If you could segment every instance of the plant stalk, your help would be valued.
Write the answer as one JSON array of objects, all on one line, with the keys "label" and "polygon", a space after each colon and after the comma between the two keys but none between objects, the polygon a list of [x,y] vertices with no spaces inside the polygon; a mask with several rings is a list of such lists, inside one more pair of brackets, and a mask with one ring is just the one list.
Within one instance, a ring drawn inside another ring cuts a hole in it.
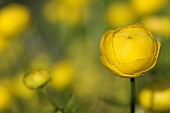
[{"label": "plant stalk", "polygon": [[135,113],[135,106],[136,96],[135,91],[136,93],[135,88],[135,78],[130,78],[131,88],[131,100],[130,109],[131,113]]},{"label": "plant stalk", "polygon": [[54,110],[58,110],[59,109],[55,102],[51,99],[49,95],[47,94],[46,89],[39,89],[38,92],[40,96],[43,96],[41,97],[45,99],[45,101],[46,101],[54,107]]}]

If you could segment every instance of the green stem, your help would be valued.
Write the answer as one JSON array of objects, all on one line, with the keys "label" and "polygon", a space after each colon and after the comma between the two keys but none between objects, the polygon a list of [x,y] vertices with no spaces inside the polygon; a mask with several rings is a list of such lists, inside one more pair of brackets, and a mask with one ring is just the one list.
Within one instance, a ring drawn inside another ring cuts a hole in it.
[{"label": "green stem", "polygon": [[46,91],[46,89],[39,89],[38,91],[41,96],[50,104],[56,109],[54,110],[58,110],[59,109],[55,102],[50,98],[50,95],[49,97]]},{"label": "green stem", "polygon": [[130,78],[131,86],[131,105],[130,110],[131,108],[131,113],[135,113],[135,100],[136,102],[135,97],[136,99],[135,92],[135,78]]}]

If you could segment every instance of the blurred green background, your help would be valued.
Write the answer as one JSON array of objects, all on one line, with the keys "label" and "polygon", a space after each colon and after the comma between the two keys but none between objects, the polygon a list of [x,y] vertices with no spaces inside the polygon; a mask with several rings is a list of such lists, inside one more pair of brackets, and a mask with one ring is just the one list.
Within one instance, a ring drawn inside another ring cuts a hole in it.
[{"label": "blurred green background", "polygon": [[[144,100],[144,103],[149,103],[147,95],[143,97],[138,97],[140,91],[144,88],[150,87],[150,84],[154,83],[152,86],[154,90],[152,96],[157,92],[159,93],[158,99],[163,100],[163,103],[169,103],[166,112],[170,113],[170,92],[166,93],[166,99],[162,99],[163,96],[158,92],[164,92],[164,90],[170,90],[169,82],[170,84],[170,54],[169,50],[170,46],[170,0],[0,0],[0,113],[52,113],[54,112],[59,113],[130,113],[130,86],[129,79],[125,78],[121,78],[113,75],[101,64],[100,57],[100,50],[99,46],[103,33],[109,29],[114,29],[135,23],[139,23],[143,24],[152,31],[154,35],[162,44],[160,57],[155,68],[148,72],[143,76],[137,78],[136,81],[137,96],[136,113],[157,113],[153,110],[154,105],[147,104],[142,105],[143,101],[139,102],[139,100]],[[59,109],[55,110],[51,103],[46,99],[39,95],[37,91],[33,91],[25,87],[23,83],[23,78],[25,74],[33,69],[41,67],[45,67],[49,69],[52,74],[52,80],[45,88],[48,96],[55,104]],[[161,84],[156,84],[155,86],[155,81],[161,81]],[[167,87],[158,88],[165,83]],[[160,104],[154,106],[167,106],[158,102]],[[158,111],[161,113],[166,113],[163,111]],[[64,111],[60,111],[60,109],[64,109]]]}]

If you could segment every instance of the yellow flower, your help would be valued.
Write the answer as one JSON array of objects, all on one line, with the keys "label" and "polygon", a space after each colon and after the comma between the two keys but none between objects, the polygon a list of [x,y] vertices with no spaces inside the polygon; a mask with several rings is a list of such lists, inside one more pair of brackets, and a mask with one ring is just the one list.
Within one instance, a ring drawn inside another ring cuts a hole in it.
[{"label": "yellow flower", "polygon": [[154,37],[150,31],[143,26],[139,24],[135,24],[130,26],[125,27],[115,30],[110,30],[105,33],[102,38],[100,45],[101,53],[102,53],[101,60],[102,62],[112,73],[121,77],[129,77],[131,78],[136,77],[140,75],[154,67],[157,61],[159,53],[160,48],[160,44]]},{"label": "yellow flower", "polygon": [[68,61],[61,61],[57,63],[56,63],[53,68],[53,75],[52,84],[51,82],[52,87],[58,90],[62,90],[69,86],[73,81],[74,76],[75,72],[75,69],[72,64]]},{"label": "yellow flower", "polygon": [[142,106],[147,109],[157,112],[162,112],[170,110],[170,89],[169,85],[166,84],[166,83],[159,81],[155,81],[152,83],[147,87],[141,90],[139,94],[139,101]]},{"label": "yellow flower", "polygon": [[0,32],[4,35],[10,37],[14,37],[20,33],[28,26],[30,19],[30,13],[29,11],[25,6],[17,4],[11,4],[6,6],[1,9],[0,10]]},{"label": "yellow flower", "polygon": [[150,16],[152,17],[148,17],[142,20],[143,24],[149,29],[157,35],[158,35],[164,38],[169,38],[170,36],[170,18],[165,16],[159,17],[161,16]]},{"label": "yellow flower", "polygon": [[132,7],[137,14],[141,15],[145,15],[157,12],[157,11],[161,10],[161,7],[162,9],[165,5],[167,0],[131,0]]},{"label": "yellow flower", "polygon": [[35,69],[28,73],[24,76],[24,83],[28,88],[32,89],[36,89],[40,88],[44,86],[49,82],[50,82],[51,78],[51,74],[50,73],[47,69],[43,68],[39,68],[41,69]]},{"label": "yellow flower", "polygon": [[11,101],[11,96],[9,91],[7,87],[1,82],[0,87],[0,111],[3,110],[8,107]]},{"label": "yellow flower", "polygon": [[107,12],[107,18],[108,22],[110,25],[118,27],[127,25],[133,22],[134,22],[135,18],[135,15],[127,4],[123,3],[119,3],[115,4],[116,3],[112,4],[108,7]]}]

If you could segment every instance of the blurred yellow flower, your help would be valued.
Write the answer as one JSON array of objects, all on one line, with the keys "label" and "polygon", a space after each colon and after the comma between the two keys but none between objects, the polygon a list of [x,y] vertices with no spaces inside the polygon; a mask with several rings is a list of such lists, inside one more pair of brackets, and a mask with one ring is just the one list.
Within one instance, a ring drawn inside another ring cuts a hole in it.
[{"label": "blurred yellow flower", "polygon": [[55,0],[51,0],[53,1],[48,1],[45,5],[43,11],[45,18],[49,21],[53,23],[57,23],[58,22],[63,24],[74,25],[81,24],[79,23],[83,22],[84,16],[84,7],[78,7],[67,5],[73,2],[74,5],[74,2],[69,0],[69,1],[66,2],[66,1],[59,2]]},{"label": "blurred yellow flower", "polygon": [[170,89],[169,85],[166,84],[166,83],[158,81],[152,83],[147,87],[142,89],[139,94],[139,101],[142,106],[147,109],[157,112],[162,112],[170,110]]},{"label": "blurred yellow flower", "polygon": [[46,83],[49,83],[51,79],[51,74],[47,69],[43,68],[38,68],[40,69],[35,69],[28,73],[24,76],[24,80],[23,80],[26,87],[30,88],[31,89],[37,89],[42,87],[46,85],[48,84]]},{"label": "blurred yellow flower", "polygon": [[154,13],[160,10],[165,6],[167,0],[131,0],[131,3],[132,7],[137,14],[142,15],[146,15]]},{"label": "blurred yellow flower", "polygon": [[124,26],[130,24],[134,22],[136,17],[134,13],[133,13],[131,9],[128,5],[129,4],[123,3],[114,3],[110,5],[107,10],[107,19],[109,24],[116,27]]},{"label": "blurred yellow flower", "polygon": [[57,90],[62,90],[69,86],[73,81],[75,72],[75,68],[74,68],[73,64],[72,64],[68,61],[60,61],[58,62],[54,65],[52,73],[53,75],[52,81],[51,83],[52,87],[56,89]]},{"label": "blurred yellow flower", "polygon": [[145,72],[149,70],[154,67],[157,61],[159,53],[160,48],[160,44],[154,37],[150,31],[143,26],[139,24],[135,24],[130,26],[125,27],[115,30],[110,30],[105,33],[102,38],[100,45],[101,53],[102,53],[101,60],[102,62],[112,73],[121,77],[129,77],[131,78],[136,77],[141,75]]},{"label": "blurred yellow flower", "polygon": [[24,30],[25,30],[29,23],[30,19],[30,13],[29,11],[25,6],[17,4],[10,4],[6,6],[4,6],[4,7],[0,9],[0,32],[4,35],[10,37],[14,37],[19,34]]},{"label": "blurred yellow flower", "polygon": [[165,38],[169,38],[170,36],[170,18],[165,16],[149,16],[151,17],[144,18],[142,21],[143,24],[155,34],[161,37]]},{"label": "blurred yellow flower", "polygon": [[5,109],[10,105],[11,101],[12,97],[11,99],[11,95],[9,90],[7,86],[6,86],[0,81],[1,82],[0,85],[0,111]]},{"label": "blurred yellow flower", "polygon": [[23,82],[23,73],[19,73],[19,74],[12,78],[10,81],[11,86],[14,86],[10,88],[12,89],[11,90],[12,94],[20,98],[25,99],[29,99],[33,96],[34,92],[26,87],[25,86]]}]

